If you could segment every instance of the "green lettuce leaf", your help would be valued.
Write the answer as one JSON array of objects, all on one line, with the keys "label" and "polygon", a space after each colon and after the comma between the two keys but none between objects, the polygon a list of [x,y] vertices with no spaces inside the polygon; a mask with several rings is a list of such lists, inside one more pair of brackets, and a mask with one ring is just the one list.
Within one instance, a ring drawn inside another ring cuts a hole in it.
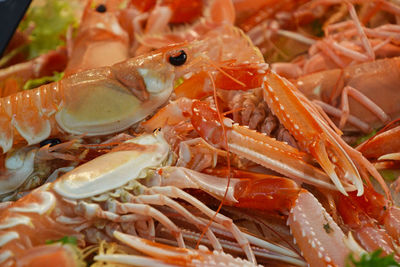
[{"label": "green lettuce leaf", "polygon": [[349,267],[400,267],[400,264],[395,261],[393,254],[386,256],[381,256],[382,251],[383,250],[379,249],[371,253],[366,254],[362,254],[361,259],[359,260],[354,259],[353,255],[351,253],[349,256],[346,266]]},{"label": "green lettuce leaf", "polygon": [[67,244],[73,245],[77,245],[77,238],[72,236],[64,236],[64,237],[58,240],[48,240],[47,239],[46,244],[50,245],[48,244],[60,243],[64,245]]},{"label": "green lettuce leaf", "polygon": [[30,32],[30,42],[28,46],[29,56],[29,60],[65,44],[65,35],[67,30],[70,25],[76,25],[76,20],[71,6],[67,1],[53,0],[46,0],[44,5],[31,7],[28,11],[24,20],[20,24],[19,26],[22,31]]},{"label": "green lettuce leaf", "polygon": [[379,129],[376,129],[374,130],[368,134],[361,137],[356,141],[355,145],[357,146],[369,139],[377,134],[378,130]]},{"label": "green lettuce leaf", "polygon": [[64,72],[54,72],[53,76],[46,76],[35,79],[28,80],[24,85],[23,88],[23,90],[28,90],[41,86],[41,85],[61,80],[64,75]]},{"label": "green lettuce leaf", "polygon": [[379,170],[379,172],[385,180],[385,181],[389,182],[393,182],[394,181],[399,177],[400,177],[400,170],[392,169],[385,169],[383,170]]}]

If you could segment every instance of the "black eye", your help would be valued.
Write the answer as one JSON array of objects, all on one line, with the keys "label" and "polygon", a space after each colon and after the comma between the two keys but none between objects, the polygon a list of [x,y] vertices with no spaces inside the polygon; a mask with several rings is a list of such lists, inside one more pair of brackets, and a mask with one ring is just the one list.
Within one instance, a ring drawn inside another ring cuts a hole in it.
[{"label": "black eye", "polygon": [[101,4],[100,4],[96,7],[96,11],[100,13],[103,13],[107,11],[105,10],[107,10],[105,5]]},{"label": "black eye", "polygon": [[176,66],[180,66],[184,64],[186,62],[187,58],[187,54],[182,50],[180,50],[176,56],[171,56],[169,57],[169,61],[172,65]]},{"label": "black eye", "polygon": [[39,143],[40,147],[46,146],[46,145],[50,144],[50,148],[51,147],[53,146],[61,143],[61,140],[57,138],[53,138],[51,139],[47,139]]}]

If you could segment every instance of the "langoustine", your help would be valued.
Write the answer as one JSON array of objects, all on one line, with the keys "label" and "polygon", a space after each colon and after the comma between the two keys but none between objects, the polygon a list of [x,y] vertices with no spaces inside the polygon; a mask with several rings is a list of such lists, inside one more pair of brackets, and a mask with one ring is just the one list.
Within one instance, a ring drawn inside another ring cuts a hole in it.
[{"label": "langoustine", "polygon": [[130,42],[128,33],[121,25],[119,21],[121,11],[118,7],[121,1],[87,1],[75,38],[71,39],[68,44],[69,54],[69,58],[68,63],[64,71],[67,76],[72,74],[99,67],[110,66],[114,64],[125,60],[130,57],[129,51],[130,47]]},{"label": "langoustine", "polygon": [[[107,67],[98,68],[75,74],[54,83],[42,86],[36,89],[20,93],[1,99],[2,134],[0,144],[4,152],[8,151],[14,144],[24,139],[29,144],[35,144],[56,133],[62,131],[75,134],[98,135],[103,135],[120,131],[151,114],[154,110],[166,102],[172,92],[174,80],[189,72],[193,73],[209,59],[220,61],[230,60],[235,57],[240,61],[249,60],[253,62],[259,60],[260,55],[250,45],[247,39],[236,29],[229,27],[223,27],[211,33],[203,40],[191,43],[174,45]],[[227,43],[234,47],[238,54],[233,55],[222,45]],[[32,115],[29,119],[22,115],[26,111]],[[139,105],[142,111],[133,115],[130,113],[137,112]],[[98,108],[101,103],[105,105],[102,109]],[[15,113],[15,118],[11,121],[11,115]],[[218,48],[211,52],[210,47]],[[189,71],[186,66],[193,67]]]},{"label": "langoustine", "polygon": [[[82,246],[84,242],[96,243],[99,239],[112,240],[114,231],[123,231],[129,235],[138,235],[154,241],[154,218],[169,230],[179,246],[184,248],[185,244],[181,230],[165,215],[149,205],[158,205],[170,207],[201,230],[205,229],[207,237],[215,249],[220,252],[223,248],[214,234],[214,227],[223,228],[225,233],[237,240],[238,244],[250,261],[256,262],[249,243],[262,247],[267,255],[273,253],[283,254],[283,261],[303,265],[296,254],[284,248],[242,233],[229,218],[219,214],[215,217],[213,226],[207,230],[206,223],[171,198],[182,198],[199,210],[207,217],[213,217],[215,213],[199,201],[178,188],[199,188],[221,198],[227,185],[226,180],[195,172],[184,168],[170,169],[164,167],[172,162],[169,146],[163,138],[161,133],[142,135],[124,143],[118,148],[79,167],[59,178],[56,182],[47,184],[33,191],[8,207],[1,214],[1,238],[3,245],[0,253],[3,266],[13,266],[18,263],[19,255],[23,255],[27,249],[43,244],[43,240],[56,240],[66,235],[76,236]],[[242,182],[237,180],[231,184],[230,190],[237,191],[232,185]],[[236,202],[235,197],[229,193],[231,201]],[[101,221],[109,222],[104,225]]]},{"label": "langoustine", "polygon": [[346,126],[345,130],[350,130],[359,129],[364,132],[370,132],[372,129],[381,127],[390,120],[398,118],[400,114],[397,104],[399,100],[396,91],[397,86],[399,83],[399,58],[396,57],[350,66],[343,69],[333,69],[319,72],[304,76],[298,79],[296,83],[301,91],[309,98],[318,102],[328,114],[335,118],[341,118],[344,114],[339,104],[343,99],[342,92],[345,87],[355,88],[360,94],[352,94],[356,100],[352,97],[348,99],[348,106],[350,106],[347,116],[347,120],[353,127]]},{"label": "langoustine", "polygon": [[[368,161],[352,148],[348,147],[330,127],[319,114],[318,110],[287,81],[283,80],[278,76],[269,70],[267,66],[262,64],[257,64],[253,66],[245,65],[238,65],[236,70],[234,66],[229,66],[226,70],[230,78],[226,78],[227,80],[237,78],[236,82],[244,83],[244,89],[249,86],[261,87],[264,93],[264,100],[279,120],[294,137],[297,141],[300,148],[309,153],[315,158],[342,193],[346,190],[340,184],[339,176],[345,177],[359,190],[359,194],[362,194],[362,183],[358,171],[353,162],[348,155],[352,155],[353,159],[362,170],[364,178],[369,179],[365,175],[364,170],[368,170],[378,179],[380,183],[387,192],[387,188],[380,176]],[[201,123],[209,120],[204,118],[205,114],[209,114],[211,122],[207,127],[214,127],[214,129],[220,129],[222,122],[218,122],[218,115],[210,115],[216,111],[208,110],[205,106],[199,105],[202,108],[196,114],[192,113],[197,119],[191,122]],[[214,130],[210,132],[211,136],[206,132],[202,133],[205,137],[210,138],[210,143],[219,147],[226,147],[221,139],[222,132]],[[158,119],[156,114],[152,120],[143,124],[146,125],[152,125],[150,128],[161,127],[167,121]],[[219,79],[220,84],[215,84],[216,88],[226,89],[225,79]],[[190,114],[187,107],[186,106],[184,114]],[[229,125],[226,125],[224,130],[228,133]],[[322,142],[321,146],[313,142]],[[312,134],[314,129],[319,134]],[[331,163],[329,157],[335,158]],[[300,129],[305,129],[306,126],[307,132]],[[342,168],[342,171],[338,171],[338,168]],[[274,96],[276,90],[278,95]],[[155,125],[151,124],[153,119]],[[323,152],[326,148],[327,154]],[[352,172],[354,177],[350,178]],[[331,168],[334,164],[337,167]],[[242,87],[239,83],[238,88]],[[251,73],[245,75],[242,73]],[[323,155],[327,155],[325,159]]]},{"label": "langoustine", "polygon": [[[168,62],[167,52],[173,57],[175,52],[168,50],[154,55],[131,60],[109,67],[91,70],[67,77],[55,83],[42,86],[36,89],[17,93],[0,100],[1,126],[0,143],[3,153],[1,171],[2,181],[8,184],[1,189],[2,194],[15,190],[32,173],[32,166],[28,168],[27,164],[33,165],[35,158],[35,148],[29,148],[21,159],[23,164],[10,169],[6,157],[5,153],[17,145],[17,149],[24,141],[30,145],[37,144],[50,136],[63,135],[65,132],[69,134],[105,135],[124,130],[149,115],[167,100],[172,92],[174,77],[174,66]],[[166,72],[157,72],[161,68],[165,68]]]},{"label": "langoustine", "polygon": [[[240,61],[249,60],[255,62],[260,61],[260,55],[250,45],[248,39],[244,37],[240,31],[231,27],[217,28],[215,33],[211,32],[201,41],[193,43],[178,45],[167,48],[108,67],[95,69],[69,76],[58,82],[29,91],[20,93],[0,100],[3,113],[2,126],[4,130],[1,135],[3,152],[12,148],[8,156],[3,154],[1,164],[2,185],[0,195],[8,194],[12,192],[17,193],[19,187],[23,184],[37,185],[39,180],[44,181],[48,177],[43,177],[34,183],[27,181],[36,171],[36,163],[45,162],[39,155],[44,153],[53,158],[64,160],[61,165],[48,161],[53,172],[55,167],[63,169],[79,164],[80,158],[85,152],[80,148],[85,148],[85,144],[80,145],[82,138],[75,135],[84,135],[87,139],[99,137],[96,142],[109,139],[109,135],[123,131],[150,115],[170,98],[174,81],[186,73],[194,73],[198,67],[211,58],[215,60],[230,60],[234,55],[222,44],[228,44],[237,51],[235,58]],[[46,146],[39,149],[36,144],[47,140],[58,140],[67,143],[58,145],[53,148]],[[27,148],[22,146],[26,142],[32,145]],[[15,113],[15,118],[11,120],[11,113]],[[25,112],[29,112],[31,118],[27,117]],[[209,52],[210,47],[218,48]]]},{"label": "langoustine", "polygon": [[[231,0],[222,0],[192,1],[188,3],[185,1],[156,1],[143,1],[139,2],[131,1],[128,5],[142,13],[130,22],[135,38],[135,42],[132,46],[132,53],[138,55],[155,48],[159,48],[170,44],[201,39],[203,35],[214,29],[223,25],[233,25],[235,14]],[[144,23],[141,21],[146,21],[145,26],[140,26]]]},{"label": "langoustine", "polygon": [[[288,146],[284,149],[284,144],[279,145],[277,141],[268,140],[267,137],[234,124],[227,118],[219,118],[217,111],[212,109],[205,103],[199,101],[181,98],[167,106],[147,122],[141,124],[149,130],[159,127],[169,127],[173,125],[177,125],[177,129],[190,129],[192,128],[179,125],[181,121],[190,120],[193,128],[207,142],[218,149],[223,148],[223,149],[256,162],[268,168],[271,168],[292,178],[298,178],[289,173],[291,166],[291,158],[297,162],[297,169],[301,161],[299,157],[295,160],[293,154],[295,150]],[[299,230],[295,228],[294,233],[296,240],[300,241],[299,246],[310,254],[305,255],[309,263],[328,265],[331,259],[337,256],[323,256],[324,246],[319,240],[315,240],[310,236],[315,234],[315,229],[309,229]],[[230,66],[225,69],[221,67],[226,71],[225,76],[230,75],[227,80],[237,79],[232,83],[237,83],[238,90],[241,86],[244,89],[255,81],[266,81],[267,85],[279,91],[279,83],[275,81],[259,79],[256,76],[262,76],[269,70],[265,69],[261,72],[252,71],[248,64],[244,67],[238,67],[238,72],[235,74],[235,66]],[[357,152],[353,149],[349,148],[341,141],[347,152],[353,156],[357,155],[357,168],[363,171],[367,170],[374,174],[386,192],[387,196],[390,195],[386,186],[382,178],[371,164]],[[304,192],[299,194],[299,205],[303,205],[309,207],[315,205],[315,209],[318,205],[313,203],[313,195]],[[300,226],[296,222],[296,217],[301,216],[301,224],[309,225],[312,216],[311,214],[301,215],[301,207],[298,214],[289,216],[291,223]],[[256,201],[257,197],[255,195],[248,203],[246,207],[251,207],[257,209],[267,208],[271,205],[265,205],[257,206]],[[268,162],[269,160],[274,161],[274,157],[279,158],[279,153],[286,149],[286,158],[274,163]],[[372,242],[372,248],[377,248],[383,237],[376,232],[377,239]],[[226,89],[224,83],[217,83],[222,80],[217,78],[214,85],[217,90]],[[396,216],[396,212],[390,212],[385,215],[388,220],[395,220]],[[365,237],[356,237],[361,239],[362,244],[366,246],[368,251],[372,251],[370,246],[366,244],[371,241],[365,241]],[[343,243],[343,235],[338,235],[335,242],[338,244]],[[342,230],[335,224],[335,229],[331,229],[327,231],[328,235],[330,230],[335,233]],[[312,110],[313,106],[306,101],[301,103]],[[188,155],[188,150],[180,150],[180,155]],[[329,221],[321,222],[321,225],[331,225],[333,221]],[[306,179],[305,183],[309,183],[319,186],[311,180],[313,179]],[[247,81],[248,76],[252,77],[251,83],[239,84]],[[344,255],[348,252],[345,248],[340,261],[344,261]],[[371,195],[371,186],[369,183],[368,187],[367,195]],[[387,206],[392,207],[393,203],[389,200],[386,200]],[[362,209],[357,205],[358,210],[353,212],[363,213]],[[257,67],[253,66],[256,70],[263,66],[258,63]],[[295,96],[303,100],[300,94],[295,93]],[[282,86],[289,86],[287,82],[282,82]],[[325,240],[328,244],[332,244],[333,240]],[[285,106],[278,106],[279,109],[285,110]],[[167,119],[172,114],[174,114],[174,119]],[[306,172],[303,164],[303,179]],[[276,112],[277,108],[272,106],[271,109]],[[196,149],[191,157],[196,157]],[[356,197],[354,192],[352,192],[352,198]],[[361,199],[361,195],[358,191],[358,198]],[[318,119],[318,114],[312,117]],[[390,226],[388,231],[392,231],[392,226]],[[177,139],[182,139],[182,136],[178,136]],[[305,115],[303,111],[299,116]],[[191,97],[193,92],[188,92]],[[278,76],[271,79],[279,79]],[[176,131],[171,135],[177,135]],[[397,239],[397,233],[393,238]],[[193,160],[189,156],[189,161]],[[281,166],[286,164],[286,168]],[[273,148],[277,150],[272,152]],[[296,88],[291,91],[295,92]],[[268,101],[267,97],[264,101]],[[197,162],[195,166],[199,166]],[[393,206],[393,209],[398,209]],[[324,231],[321,226],[321,231]]]},{"label": "langoustine", "polygon": [[[305,200],[303,199],[308,199],[308,197],[300,197],[308,194],[306,193],[301,192],[298,198],[300,202],[299,207]],[[326,258],[322,259],[322,260],[324,264],[329,264],[330,261],[326,260]],[[203,134],[203,137],[208,137],[209,139],[213,139],[206,134]],[[301,232],[297,232],[297,235],[301,238],[302,233]],[[339,235],[338,241],[339,239],[340,241],[343,237],[343,235]],[[293,223],[296,221],[295,218],[297,216],[293,215]],[[297,190],[299,189],[295,186],[293,186],[295,190]],[[346,253],[343,253],[342,255],[342,260],[344,256],[343,255],[346,255]],[[331,221],[327,221],[323,223],[331,223]],[[249,131],[245,133],[248,135],[250,135]],[[312,245],[313,244],[309,243],[309,246],[312,247]],[[328,255],[330,260],[332,260],[332,258]],[[336,227],[334,231],[339,232],[339,230],[336,231]],[[306,243],[306,240],[303,240],[304,243]],[[196,117],[199,114],[195,114]],[[312,199],[311,197],[311,201],[314,201]],[[176,241],[179,243],[179,240]],[[224,148],[223,144],[222,147],[223,148]],[[313,256],[311,255],[312,256],[307,256],[309,257]],[[296,211],[296,210],[297,209],[293,210]],[[345,252],[347,252],[346,249]],[[311,230],[310,233],[311,235]],[[319,258],[321,258],[320,256]],[[201,119],[201,116],[200,117]]]},{"label": "langoustine", "polygon": [[[355,128],[365,133],[383,125],[389,121],[398,118],[396,101],[391,103],[389,98],[376,94],[375,86],[384,88],[386,94],[390,94],[395,99],[396,95],[389,83],[385,84],[385,78],[397,83],[396,73],[397,67],[390,67],[396,64],[396,59],[388,59],[398,56],[397,27],[394,17],[398,14],[398,8],[396,4],[389,1],[308,1],[307,3],[296,5],[293,10],[293,16],[304,16],[306,21],[312,20],[316,28],[321,27],[319,34],[315,29],[302,28],[302,20],[298,18],[296,26],[287,29],[292,34],[284,37],[296,43],[303,43],[309,46],[308,50],[304,50],[307,54],[303,54],[293,59],[292,63],[284,62],[277,62],[272,64],[272,68],[283,76],[298,82],[298,87],[309,97],[315,100],[333,118],[338,121],[339,128],[354,131]],[[274,47],[278,54],[289,54],[299,46],[291,47],[285,47],[280,42]],[[344,128],[345,122],[349,122],[353,126]],[[274,32],[285,31],[278,28],[270,31]],[[275,40],[269,40],[266,45],[271,44]],[[375,74],[381,81],[373,79]],[[331,9],[328,13],[326,8],[335,6]],[[353,5],[358,5],[356,10]]]}]

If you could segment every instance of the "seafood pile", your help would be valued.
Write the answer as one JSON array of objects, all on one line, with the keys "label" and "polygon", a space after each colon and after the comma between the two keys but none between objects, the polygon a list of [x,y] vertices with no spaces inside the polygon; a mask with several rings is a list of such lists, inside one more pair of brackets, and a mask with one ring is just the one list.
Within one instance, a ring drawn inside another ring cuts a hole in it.
[{"label": "seafood pile", "polygon": [[[92,0],[76,2],[49,0],[33,4],[9,45],[8,52],[0,62],[0,266],[282,266],[400,266],[400,93],[400,3],[396,0],[310,0],[295,1],[193,0]],[[47,32],[56,37],[55,46],[44,49],[37,37],[45,38]],[[60,19],[60,29],[49,31],[48,13],[51,20]]]}]

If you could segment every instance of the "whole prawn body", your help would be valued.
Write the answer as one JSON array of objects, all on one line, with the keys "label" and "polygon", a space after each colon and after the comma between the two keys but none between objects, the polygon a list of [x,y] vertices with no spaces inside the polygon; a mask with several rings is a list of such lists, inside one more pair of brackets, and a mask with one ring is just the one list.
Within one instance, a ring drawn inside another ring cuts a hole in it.
[{"label": "whole prawn body", "polygon": [[[5,153],[14,145],[24,139],[29,144],[35,144],[45,139],[49,136],[59,133],[95,135],[104,135],[119,132],[126,129],[149,115],[166,102],[172,92],[175,80],[187,73],[195,73],[202,70],[204,66],[204,61],[213,58],[220,61],[231,60],[236,56],[241,60],[249,59],[258,62],[260,55],[250,44],[248,39],[238,30],[233,27],[223,26],[207,34],[202,40],[168,46],[155,51],[120,62],[111,66],[101,67],[70,75],[55,83],[47,84],[33,90],[22,92],[0,99],[0,124],[2,130],[0,136],[0,145]],[[228,44],[237,51],[237,55],[231,54],[224,44]],[[175,63],[169,59],[182,56],[183,62]]]},{"label": "whole prawn body", "polygon": [[[73,150],[78,147],[69,141],[54,150],[48,146],[39,148],[36,144],[49,138],[50,141],[55,138],[60,142],[78,138],[84,142],[92,136],[97,140],[104,138],[108,139],[110,135],[126,130],[150,115],[169,99],[176,79],[189,72],[193,73],[203,68],[194,64],[200,59],[211,59],[230,60],[232,56],[223,44],[232,44],[238,51],[237,57],[242,60],[247,59],[259,60],[259,56],[239,31],[233,28],[226,27],[217,31],[224,34],[216,37],[215,33],[203,40],[171,46],[109,66],[89,70],[68,76],[57,82],[19,93],[0,99],[1,121],[0,145],[2,149],[0,173],[0,196],[5,197],[14,197],[20,190],[28,190],[45,181],[46,177],[36,176],[37,172],[43,173],[39,163],[57,158],[63,160],[56,168],[63,168],[78,164],[78,155],[86,149]],[[45,166],[46,171],[56,171],[50,160],[52,167]],[[175,57],[181,58],[185,60],[176,62]],[[31,185],[32,176],[36,182]],[[47,155],[43,158],[43,153]]]},{"label": "whole prawn body", "polygon": [[[167,100],[172,91],[175,75],[174,66],[167,62],[169,55],[177,50],[173,48],[128,60],[110,67],[103,67],[75,74],[56,82],[42,86],[33,90],[22,92],[0,99],[1,129],[0,145],[4,153],[23,139],[29,144],[35,144],[52,135],[64,132],[72,134],[102,135],[121,131],[147,116],[156,108]],[[126,115],[121,116],[121,112]]]},{"label": "whole prawn body", "polygon": [[[150,205],[168,206],[182,215],[201,229],[206,224],[172,199],[183,198],[210,218],[215,213],[205,205],[180,189],[181,187],[201,189],[219,195],[226,186],[226,181],[187,169],[164,166],[173,163],[170,152],[170,148],[160,132],[153,134],[145,134],[121,144],[119,148],[82,165],[61,177],[56,181],[42,186],[3,210],[0,219],[0,239],[3,245],[0,251],[0,263],[6,266],[17,266],[21,259],[43,244],[43,240],[56,240],[66,235],[77,237],[80,247],[87,243],[98,243],[98,237],[106,240],[119,239],[116,230],[131,233],[133,229],[141,236],[149,238],[154,234],[154,224],[148,221],[157,220],[169,230],[176,239],[180,248],[185,246],[181,229],[168,217]],[[220,214],[214,219],[220,227],[224,227],[236,239],[250,261],[255,263],[255,257],[246,237],[229,218]],[[301,265],[302,261],[294,253],[272,244],[270,248],[287,254],[289,260]],[[222,247],[210,229],[208,234],[214,248],[222,254]],[[248,187],[246,183],[238,180],[233,182],[243,189]],[[263,246],[269,243],[252,237],[254,243]],[[97,224],[103,220],[111,222],[105,229]],[[297,190],[296,184],[292,181],[283,181],[289,186]],[[144,185],[135,179],[148,178]],[[140,188],[141,193],[137,196],[134,188]],[[145,228],[140,222],[148,222],[149,226]],[[154,173],[152,168],[162,168]],[[113,194],[121,190],[127,193]],[[230,200],[235,201],[234,197],[230,195]],[[162,180],[157,180],[160,174]],[[231,190],[238,191],[231,186]]]}]

